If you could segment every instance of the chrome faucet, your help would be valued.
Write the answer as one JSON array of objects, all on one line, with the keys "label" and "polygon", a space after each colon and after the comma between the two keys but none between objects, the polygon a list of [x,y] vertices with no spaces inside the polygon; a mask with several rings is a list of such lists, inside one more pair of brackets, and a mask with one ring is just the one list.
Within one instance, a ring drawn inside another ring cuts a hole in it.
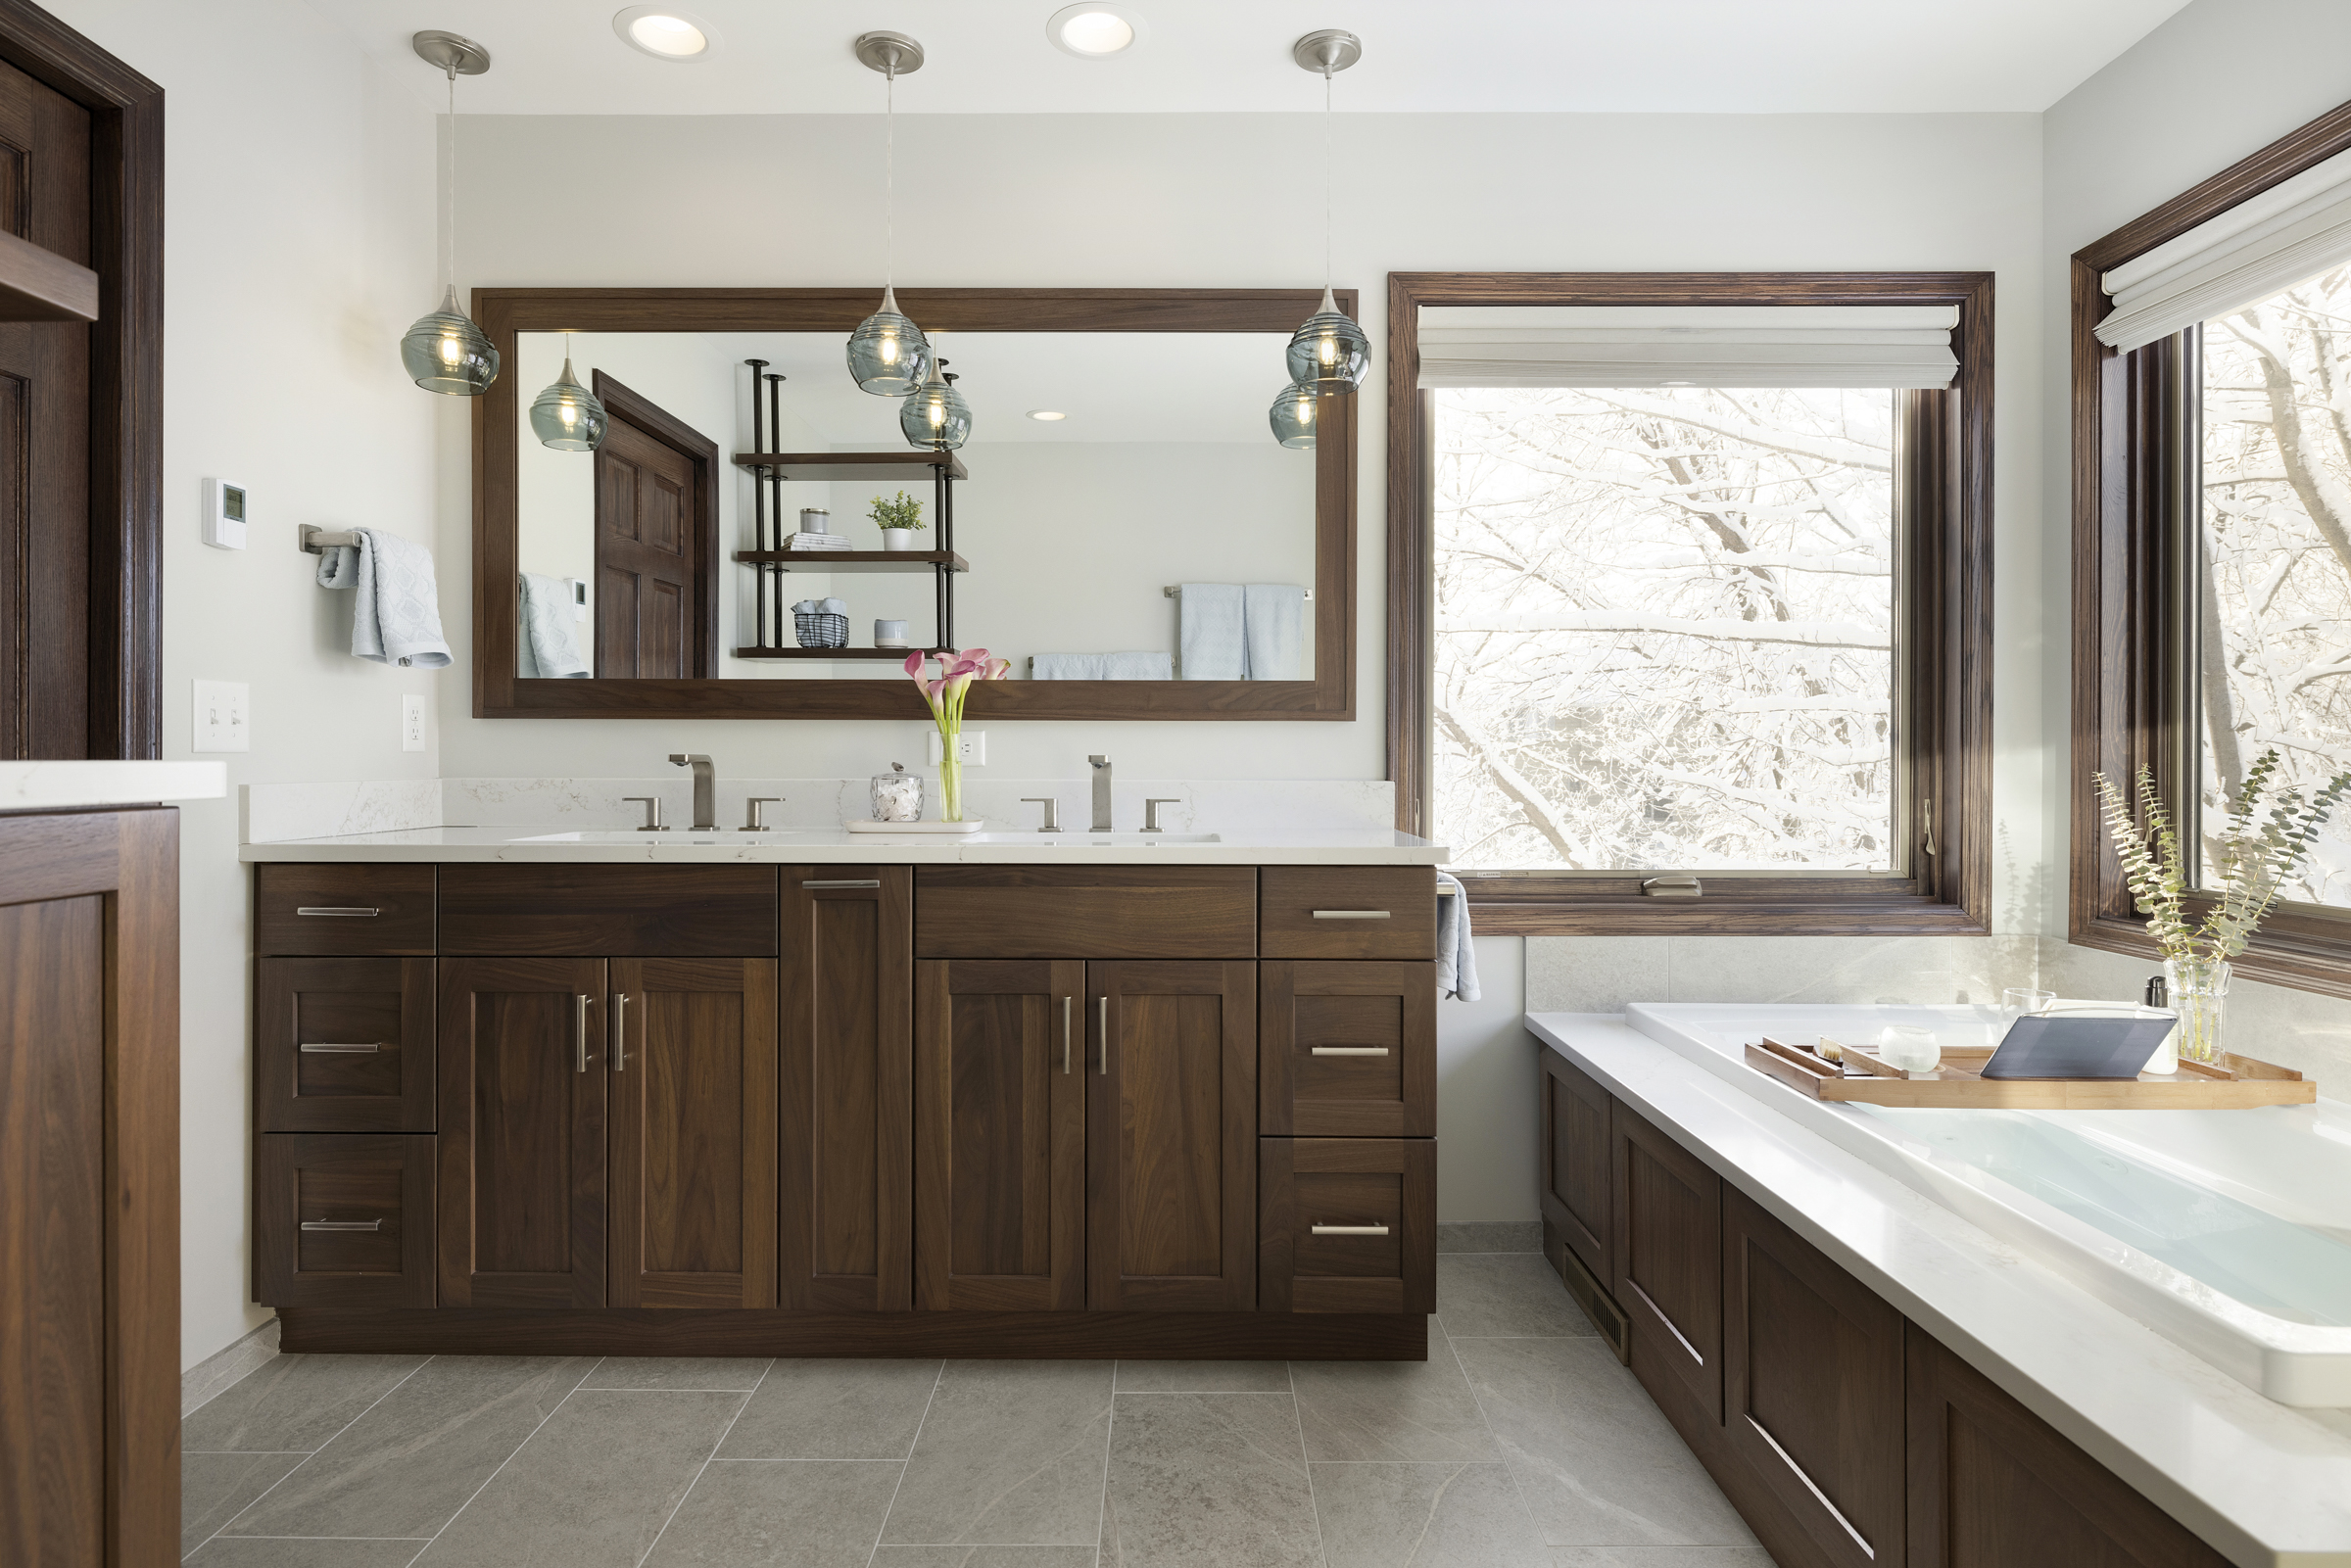
[{"label": "chrome faucet", "polygon": [[1111,760],[1107,755],[1094,754],[1087,757],[1092,769],[1092,831],[1103,832],[1112,831],[1112,783],[1113,776]]},{"label": "chrome faucet", "polygon": [[718,826],[715,821],[715,773],[711,758],[703,754],[670,754],[668,760],[675,765],[693,768],[693,822],[691,831],[701,832],[716,831]]}]

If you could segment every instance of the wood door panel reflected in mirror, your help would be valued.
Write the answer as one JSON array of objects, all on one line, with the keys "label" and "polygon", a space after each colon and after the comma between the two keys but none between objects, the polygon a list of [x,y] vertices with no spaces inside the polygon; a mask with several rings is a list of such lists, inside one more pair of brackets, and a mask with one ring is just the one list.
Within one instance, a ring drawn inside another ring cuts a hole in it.
[{"label": "wood door panel reflected in mirror", "polygon": [[[841,345],[873,302],[844,290],[479,290],[474,305],[507,368],[476,407],[476,714],[483,717],[923,717],[897,667],[910,648],[984,646],[1012,661],[1011,679],[974,692],[971,718],[1350,718],[1353,712],[1354,403],[1326,398],[1318,448],[1282,449],[1267,425],[1289,333],[1318,301],[1307,291],[902,291],[973,408],[974,430],[947,478],[900,430],[901,401],[863,394],[848,375]],[[560,369],[566,352],[611,415],[602,450],[582,454],[544,448],[530,429],[526,402]],[[901,494],[920,507],[912,551],[889,550],[871,511]],[[792,608],[834,600],[846,621],[846,645],[834,650]],[[841,539],[845,551],[797,547],[803,531]],[[880,639],[877,622],[904,622],[903,641]],[[1186,603],[1181,584],[1211,585]]]}]

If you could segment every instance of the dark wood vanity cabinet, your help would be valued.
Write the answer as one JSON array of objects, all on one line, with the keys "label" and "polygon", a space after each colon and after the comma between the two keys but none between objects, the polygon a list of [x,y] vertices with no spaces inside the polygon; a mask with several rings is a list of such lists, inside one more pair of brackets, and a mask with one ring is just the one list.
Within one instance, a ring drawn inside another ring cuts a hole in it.
[{"label": "dark wood vanity cabinet", "polygon": [[1596,1279],[1609,1278],[1612,1265],[1607,1238],[1612,1234],[1610,1164],[1610,1097],[1598,1082],[1554,1051],[1542,1052],[1540,1079],[1539,1209],[1544,1220]]},{"label": "dark wood vanity cabinet", "polygon": [[435,1303],[434,1138],[427,1134],[339,1134],[272,1133],[262,1137],[256,1160],[256,1254],[260,1299],[281,1306],[401,1307],[432,1307]]},{"label": "dark wood vanity cabinet", "polygon": [[1722,1181],[1708,1166],[1619,1102],[1610,1117],[1610,1178],[1613,1198],[1610,1275],[1617,1303],[1633,1320],[1632,1365],[1647,1383],[1657,1373],[1675,1379],[1700,1410],[1718,1423],[1722,1414]]},{"label": "dark wood vanity cabinet", "polygon": [[436,1122],[434,963],[430,958],[281,958],[263,959],[257,968],[255,1064],[257,1125],[265,1132],[433,1132]]}]

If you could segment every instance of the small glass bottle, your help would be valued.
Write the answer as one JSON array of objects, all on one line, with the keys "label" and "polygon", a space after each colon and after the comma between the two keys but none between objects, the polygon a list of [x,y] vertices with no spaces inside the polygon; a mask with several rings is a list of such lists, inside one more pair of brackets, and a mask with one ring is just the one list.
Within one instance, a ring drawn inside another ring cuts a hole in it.
[{"label": "small glass bottle", "polygon": [[870,786],[874,821],[882,822],[918,822],[922,819],[925,785],[924,776],[907,773],[899,763],[893,763],[891,773],[873,776]]}]

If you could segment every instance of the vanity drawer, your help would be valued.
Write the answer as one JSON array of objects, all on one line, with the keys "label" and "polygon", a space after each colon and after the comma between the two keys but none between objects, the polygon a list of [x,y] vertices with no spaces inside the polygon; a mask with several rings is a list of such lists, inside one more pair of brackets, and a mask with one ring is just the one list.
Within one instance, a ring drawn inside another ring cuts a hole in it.
[{"label": "vanity drawer", "polygon": [[1419,866],[1299,867],[1267,865],[1260,872],[1262,954],[1268,958],[1434,960],[1436,939],[1435,869]]},{"label": "vanity drawer", "polygon": [[1423,1313],[1435,1310],[1435,1142],[1428,1139],[1265,1138],[1260,1140],[1260,1310],[1311,1312]]},{"label": "vanity drawer", "polygon": [[257,1125],[264,1132],[431,1132],[435,1124],[434,987],[432,959],[372,958],[264,958],[257,971],[255,1061]]},{"label": "vanity drawer", "polygon": [[775,866],[517,865],[461,864],[442,867],[439,897],[441,952],[453,955],[597,957],[774,957],[779,955],[779,878]]},{"label": "vanity drawer", "polygon": [[1256,956],[1257,871],[1246,867],[919,867],[916,878],[915,942],[918,958],[1250,958]]},{"label": "vanity drawer", "polygon": [[432,1307],[436,1301],[433,1250],[435,1138],[428,1134],[335,1134],[280,1133],[260,1135],[256,1154],[255,1299],[273,1307]]},{"label": "vanity drawer", "polygon": [[1260,1124],[1262,1132],[1319,1137],[1427,1137],[1435,1133],[1435,967],[1433,962],[1329,962],[1269,961],[1260,965]]},{"label": "vanity drawer", "polygon": [[264,955],[326,956],[370,954],[430,956],[435,950],[434,912],[435,867],[430,865],[377,864],[266,863],[257,867],[255,926],[256,951]]}]

